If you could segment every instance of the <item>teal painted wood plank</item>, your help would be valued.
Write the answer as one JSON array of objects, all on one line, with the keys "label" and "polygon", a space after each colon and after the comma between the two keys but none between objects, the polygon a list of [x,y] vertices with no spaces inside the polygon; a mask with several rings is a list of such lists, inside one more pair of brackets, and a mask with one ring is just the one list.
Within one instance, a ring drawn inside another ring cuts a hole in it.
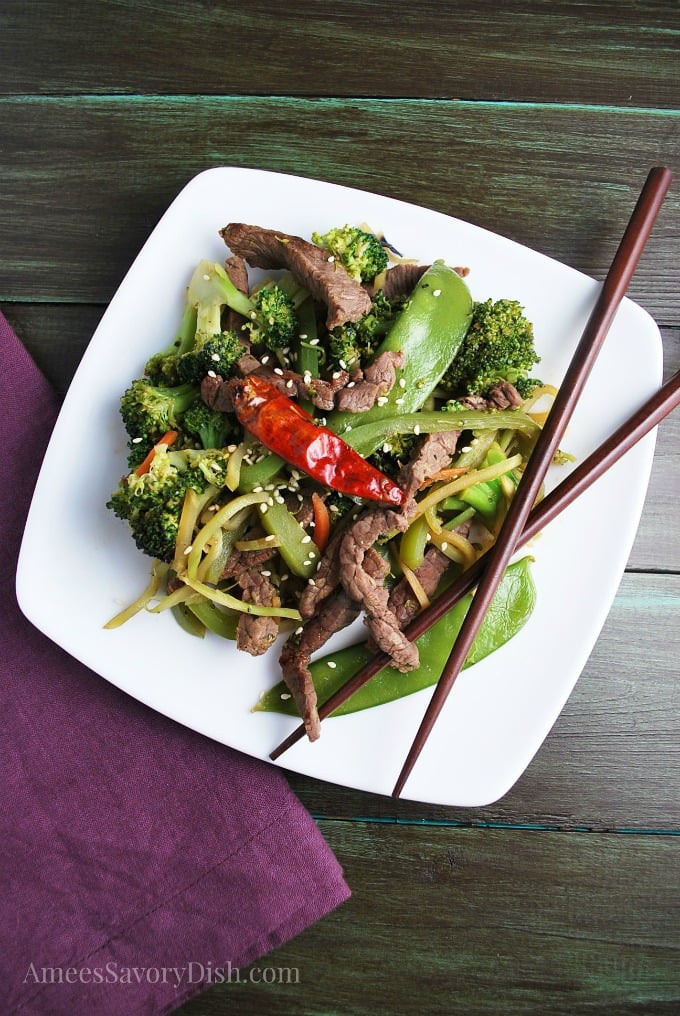
[{"label": "teal painted wood plank", "polygon": [[[243,973],[243,982],[216,986],[178,1010],[184,1016],[215,1016],[222,1013],[312,1014],[366,1016],[419,1013],[473,1016],[575,1016],[595,1012],[621,1015],[677,1013],[680,1001],[679,848],[675,838],[612,836],[504,830],[469,830],[321,822],[321,829],[340,860],[354,896],[327,918]],[[263,984],[264,967],[273,981],[281,969],[279,983]]]},{"label": "teal painted wood plank", "polygon": [[291,6],[263,1],[194,4],[184,0],[160,8],[147,0],[82,0],[76,5],[41,0],[38,24],[33,7],[19,0],[5,0],[0,8],[0,90],[10,93],[75,93],[79,92],[442,97],[563,101],[668,107],[677,105],[677,64],[680,36],[678,6],[663,0],[641,0],[634,4],[532,0],[510,5],[485,0],[462,7],[447,0],[422,0],[418,5],[393,5],[357,0],[303,0]]},{"label": "teal painted wood plank", "polygon": [[[42,99],[0,99],[0,135],[5,139],[0,154],[0,300],[107,302],[163,209],[194,174],[215,165],[253,166],[375,190],[464,218],[511,237],[599,278],[604,274],[650,165],[680,166],[680,114],[442,101],[317,100],[231,98],[137,99],[116,98]],[[680,288],[677,284],[677,236],[680,231],[680,189],[674,188],[667,199],[629,293],[664,324],[680,323]]]}]

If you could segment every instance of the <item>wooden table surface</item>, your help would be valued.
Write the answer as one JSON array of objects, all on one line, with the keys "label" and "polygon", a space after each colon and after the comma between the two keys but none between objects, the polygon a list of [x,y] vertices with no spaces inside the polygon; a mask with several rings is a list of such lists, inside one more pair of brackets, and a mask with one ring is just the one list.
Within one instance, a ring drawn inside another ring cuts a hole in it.
[{"label": "wooden table surface", "polygon": [[[194,2],[4,0],[0,8],[0,306],[49,379],[63,393],[96,324],[139,247],[169,202],[195,173],[217,165],[260,167],[374,190],[448,213],[503,233],[601,280],[650,166],[663,164],[680,174],[680,8],[674,0],[610,3],[526,0],[508,5],[489,0],[466,5],[427,0],[415,5],[313,0],[293,4]],[[298,984],[241,983],[214,987],[182,1008],[184,1016],[230,1013],[678,1013],[680,1009],[680,792],[678,660],[680,416],[661,425],[650,487],[636,543],[608,621],[565,709],[525,774],[503,799],[481,810],[434,807],[354,792],[291,774],[290,779],[344,867],[354,895],[346,905],[258,964],[298,969]],[[680,367],[680,184],[676,179],[629,291],[654,317],[662,330],[666,377]]]}]

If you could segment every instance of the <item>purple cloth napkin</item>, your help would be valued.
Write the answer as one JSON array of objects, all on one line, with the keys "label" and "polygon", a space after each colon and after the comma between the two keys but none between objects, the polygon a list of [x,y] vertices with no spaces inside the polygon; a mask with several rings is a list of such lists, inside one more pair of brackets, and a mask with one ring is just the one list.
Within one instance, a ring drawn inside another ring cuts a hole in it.
[{"label": "purple cloth napkin", "polygon": [[28,505],[59,404],[48,385],[0,313],[0,432],[3,436],[0,485],[0,567],[5,598],[0,616],[0,707],[4,729],[0,745],[0,1012],[27,1014],[156,1014],[170,1011],[196,992],[263,956],[336,907],[350,895],[339,866],[312,819],[276,769],[205,739],[139,704],[78,663],[35,630],[20,613],[14,595],[16,561]]}]

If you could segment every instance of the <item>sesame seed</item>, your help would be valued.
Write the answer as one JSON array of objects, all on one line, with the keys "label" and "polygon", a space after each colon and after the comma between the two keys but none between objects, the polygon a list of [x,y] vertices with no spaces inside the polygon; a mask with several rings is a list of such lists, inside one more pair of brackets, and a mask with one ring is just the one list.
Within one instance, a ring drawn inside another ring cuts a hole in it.
[{"label": "sesame seed", "polygon": [[310,340],[309,344],[312,346],[316,346],[318,345],[320,340],[318,338],[314,338]]},{"label": "sesame seed", "polygon": [[260,503],[259,508],[259,509],[262,514],[266,514],[267,510],[267,505],[264,503]]},{"label": "sesame seed", "polygon": [[332,374],[332,378],[333,380],[337,380],[341,376],[341,372],[339,371],[334,371]]},{"label": "sesame seed", "polygon": [[288,700],[292,697],[290,693],[281,693],[280,698],[282,700]]},{"label": "sesame seed", "polygon": [[295,629],[294,635],[301,635],[304,629],[302,625]]},{"label": "sesame seed", "polygon": [[271,577],[272,573],[270,570],[263,570],[261,574],[263,576],[268,578]]},{"label": "sesame seed", "polygon": [[399,380],[399,384],[400,388],[404,389],[406,386],[406,379],[402,376]]},{"label": "sesame seed", "polygon": [[315,581],[313,578],[309,578],[308,581],[308,585],[313,587],[314,585],[315,587]]},{"label": "sesame seed", "polygon": [[286,388],[289,389],[293,388],[294,384],[294,383],[293,379],[289,379],[286,383]]},{"label": "sesame seed", "polygon": [[337,665],[335,661],[330,660],[328,661],[327,662],[327,666],[331,669],[336,669]]},{"label": "sesame seed", "polygon": [[283,376],[283,371],[280,367],[276,367],[275,369],[274,367],[274,373],[278,375],[279,376]]},{"label": "sesame seed", "polygon": [[267,542],[272,542],[276,540],[276,536],[274,534],[270,534],[264,538],[266,543]]},{"label": "sesame seed", "polygon": [[341,359],[338,361],[340,366],[343,370],[346,370],[347,366],[346,362],[342,359]]},{"label": "sesame seed", "polygon": [[262,364],[266,364],[268,363],[270,358],[268,354],[265,354],[265,355],[261,357],[261,362]]},{"label": "sesame seed", "polygon": [[389,453],[391,451],[391,447],[389,443],[384,443],[382,447],[382,451],[385,453]]},{"label": "sesame seed", "polygon": [[433,296],[435,297],[439,297],[441,294],[441,289],[438,289],[433,291]]},{"label": "sesame seed", "polygon": [[216,352],[212,354],[211,355],[211,359],[216,362],[219,362],[220,358],[220,354]]},{"label": "sesame seed", "polygon": [[142,442],[143,439],[140,437],[136,437],[134,438],[133,438],[131,443],[136,444]]},{"label": "sesame seed", "polygon": [[311,538],[312,537],[307,534],[306,535],[302,537],[301,542],[302,544],[306,544],[311,542]]},{"label": "sesame seed", "polygon": [[356,382],[354,381],[349,381],[346,387],[348,388],[352,388],[355,387]]},{"label": "sesame seed", "polygon": [[253,492],[258,493],[263,492],[264,488],[260,485],[257,486],[253,488]]},{"label": "sesame seed", "polygon": [[330,255],[327,259],[327,260],[329,263],[333,263],[335,261],[335,257],[332,255]]},{"label": "sesame seed", "polygon": [[208,376],[213,378],[217,377],[217,376],[216,372],[211,369],[208,372]]},{"label": "sesame seed", "polygon": [[466,445],[460,450],[464,453],[468,453],[472,450],[470,445]]},{"label": "sesame seed", "polygon": [[275,497],[276,502],[280,504],[284,504],[285,502],[284,497],[279,494],[278,493]]},{"label": "sesame seed", "polygon": [[204,274],[203,276],[203,280],[205,281],[209,281],[210,280],[210,276],[208,274]]},{"label": "sesame seed", "polygon": [[237,447],[235,444],[229,444],[231,445],[227,446],[227,450],[230,454],[231,453],[235,452]]},{"label": "sesame seed", "polygon": [[301,333],[300,332],[299,337],[301,340],[306,340],[308,337],[307,333]]},{"label": "sesame seed", "polygon": [[444,551],[447,549],[448,549],[449,544],[445,541],[441,543],[441,550]]},{"label": "sesame seed", "polygon": [[403,405],[405,401],[404,398],[397,398],[395,401],[395,405],[399,405],[399,406]]},{"label": "sesame seed", "polygon": [[274,505],[274,501],[272,497],[268,497],[268,498],[266,503],[270,506],[272,506]]},{"label": "sesame seed", "polygon": [[385,396],[380,396],[376,401],[377,405],[379,406],[383,406],[388,402],[388,398]]},{"label": "sesame seed", "polygon": [[187,556],[190,554],[193,548],[192,545],[188,545],[190,546],[186,547],[183,553]]},{"label": "sesame seed", "polygon": [[416,424],[413,429],[413,431],[416,436],[420,435],[421,429],[419,424]]}]

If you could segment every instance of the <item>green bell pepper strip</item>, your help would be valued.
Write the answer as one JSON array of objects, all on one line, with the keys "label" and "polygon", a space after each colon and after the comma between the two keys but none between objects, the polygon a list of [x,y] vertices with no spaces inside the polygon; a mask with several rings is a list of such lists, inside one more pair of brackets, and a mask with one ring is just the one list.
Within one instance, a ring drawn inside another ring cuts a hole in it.
[{"label": "green bell pepper strip", "polygon": [[414,521],[402,535],[399,545],[399,556],[402,562],[409,568],[415,571],[423,562],[427,544],[428,530],[427,520],[424,515],[418,517]]},{"label": "green bell pepper strip", "polygon": [[208,600],[196,598],[196,600],[181,605],[196,618],[199,623],[206,629],[221,637],[232,641],[236,639],[236,633],[239,617],[243,616],[235,612],[229,612],[221,610],[214,604]]},{"label": "green bell pepper strip", "polygon": [[259,517],[263,528],[266,532],[279,538],[280,544],[278,551],[286,564],[293,574],[309,579],[316,571],[321,555],[319,549],[294,516],[285,505],[276,501],[276,493],[274,491],[270,502],[264,502],[260,508]]},{"label": "green bell pepper strip", "polygon": [[[400,673],[390,666],[385,667],[336,710],[333,716],[344,715],[390,702],[436,684],[443,670],[472,599],[472,593],[458,603],[426,632],[416,640],[420,656],[420,667],[407,673]],[[507,568],[465,663],[466,668],[483,659],[506,643],[522,629],[531,615],[536,599],[536,591],[530,569],[531,557],[524,557]],[[328,654],[312,663],[310,669],[321,706],[374,655],[365,642]],[[268,711],[297,716],[298,711],[284,682],[280,682],[261,697],[252,711]]]},{"label": "green bell pepper strip", "polygon": [[369,413],[352,415],[359,421],[351,429],[343,431],[342,436],[344,441],[365,457],[369,455],[394,435],[412,433],[438,433],[454,430],[481,430],[485,428],[518,430],[533,439],[541,430],[532,418],[518,409],[502,410],[436,411],[405,412],[365,423]]},{"label": "green bell pepper strip", "polygon": [[[408,303],[396,318],[376,352],[376,357],[385,351],[404,352],[405,365],[396,371],[397,382],[387,396],[361,415],[361,423],[366,424],[399,414],[417,412],[436,387],[459,349],[469,328],[473,309],[473,302],[467,285],[459,275],[442,262],[435,262],[423,275],[414,290]],[[334,411],[327,415],[327,426],[344,437],[346,429],[358,425],[358,414],[345,411]]]}]

